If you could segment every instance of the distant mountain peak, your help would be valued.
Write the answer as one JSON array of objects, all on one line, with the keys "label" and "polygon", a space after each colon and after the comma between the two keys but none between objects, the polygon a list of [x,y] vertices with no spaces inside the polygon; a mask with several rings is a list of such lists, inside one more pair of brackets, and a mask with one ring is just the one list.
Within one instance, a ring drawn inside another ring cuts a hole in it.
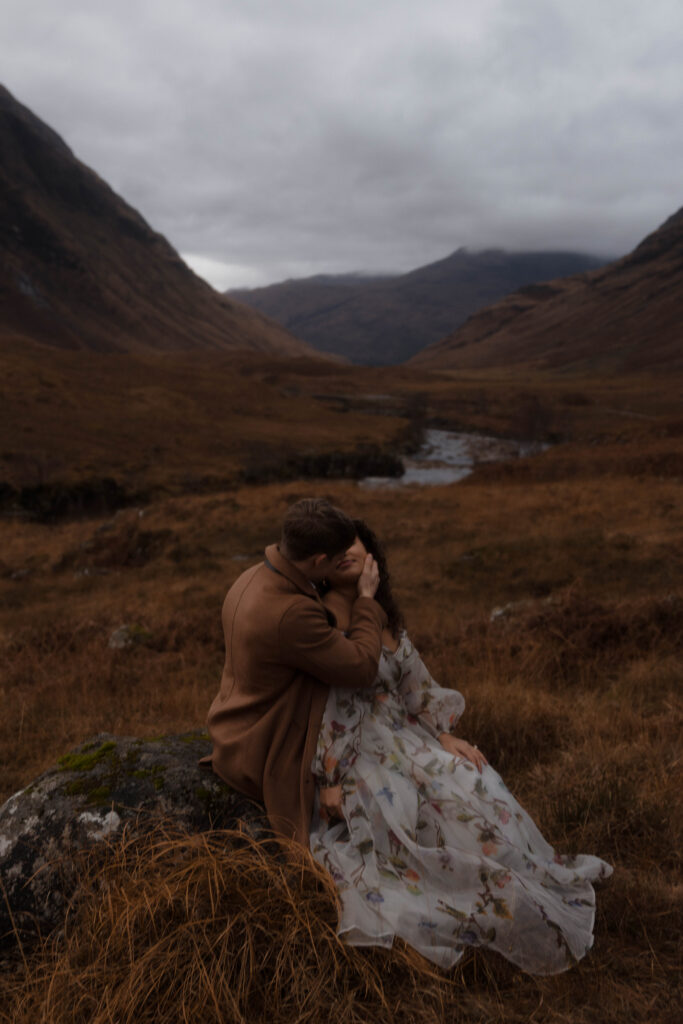
[{"label": "distant mountain peak", "polygon": [[522,287],[473,314],[464,324],[412,358],[411,363],[428,369],[479,369],[524,366],[548,370],[573,368],[592,373],[679,371],[683,368],[683,209],[678,210],[627,255],[596,270],[559,278],[543,286]]},{"label": "distant mountain peak", "polygon": [[382,364],[402,362],[429,344],[441,338],[478,309],[522,286],[529,286],[561,275],[600,267],[603,261],[596,257],[571,253],[509,253],[496,247],[474,252],[461,246],[445,258],[405,273],[361,276],[357,274],[321,275],[248,290],[234,290],[228,293],[271,317],[318,349],[343,356],[359,363]]}]

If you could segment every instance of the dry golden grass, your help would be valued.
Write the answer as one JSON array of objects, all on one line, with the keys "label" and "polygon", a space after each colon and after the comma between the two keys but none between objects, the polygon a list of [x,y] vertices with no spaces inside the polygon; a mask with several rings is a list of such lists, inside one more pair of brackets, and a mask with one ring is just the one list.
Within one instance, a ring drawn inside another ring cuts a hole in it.
[{"label": "dry golden grass", "polygon": [[[93,877],[62,942],[34,952],[20,978],[5,970],[0,998],[4,1021],[274,1021],[462,1021],[612,1024],[678,1021],[681,915],[681,684],[683,662],[683,509],[672,405],[664,402],[661,420],[650,399],[605,385],[601,403],[628,402],[634,413],[611,439],[600,403],[570,407],[589,410],[575,442],[511,469],[490,468],[458,486],[373,492],[344,482],[303,482],[172,497],[104,519],[46,525],[23,522],[4,523],[0,585],[2,799],[50,766],[65,751],[101,730],[143,737],[201,725],[219,680],[223,654],[219,609],[228,586],[274,537],[285,506],[308,493],[324,494],[369,522],[386,541],[396,587],[412,636],[436,679],[463,691],[468,704],[461,732],[479,745],[558,848],[596,853],[615,865],[614,877],[599,890],[595,948],[576,969],[555,978],[533,979],[493,956],[476,955],[439,979],[409,951],[352,950],[334,936],[335,892],[304,850],[287,867],[247,842],[236,851],[223,834],[186,839],[160,835],[111,850],[106,865],[93,865]],[[124,622],[145,627],[139,644],[121,651],[108,648],[108,636]],[[451,402],[444,378],[429,395],[434,406]],[[606,432],[599,446],[585,442],[595,425]],[[475,378],[459,386],[475,400]],[[314,383],[324,393],[332,377]]]},{"label": "dry golden grass", "polygon": [[[112,476],[125,490],[174,493],[213,488],[237,481],[244,466],[270,464],[291,454],[351,451],[362,445],[392,446],[400,443],[410,425],[427,421],[463,429],[487,431],[513,437],[593,443],[597,440],[681,439],[683,387],[680,377],[649,376],[599,379],[499,372],[439,373],[404,367],[346,367],[323,361],[234,354],[173,352],[138,354],[80,353],[4,341],[0,355],[0,401],[4,414],[0,478],[16,487]],[[582,451],[567,455],[583,462]]]},{"label": "dry golden grass", "polygon": [[[128,490],[196,490],[213,481],[234,482],[251,459],[271,461],[295,453],[353,449],[358,445],[392,441],[405,423],[399,415],[379,417],[357,409],[352,417],[341,415],[335,404],[323,400],[328,376],[334,381],[333,390],[355,392],[360,373],[313,360],[290,360],[238,354],[170,352],[141,354],[81,353],[38,347],[38,355],[32,348],[2,349],[0,394],[4,415],[0,478],[17,487],[103,476],[113,477]],[[365,390],[382,390],[376,370],[365,382]]]},{"label": "dry golden grass", "polygon": [[[13,1021],[96,1024],[170,1020],[220,1022],[316,1022],[323,1019],[354,1022],[365,1020],[370,1010],[375,1021],[409,1020],[406,1011],[396,1019],[386,995],[387,973],[411,1000],[421,1020],[434,1020],[447,985],[412,951],[398,948],[392,956],[363,956],[344,944],[335,934],[337,899],[333,883],[305,849],[291,845],[257,842],[240,833],[220,832],[184,837],[158,830],[143,841],[125,840],[106,850],[90,868],[87,887],[59,942],[44,945],[39,970],[29,969],[13,1009]],[[425,1000],[422,990],[426,984],[432,986]]]}]

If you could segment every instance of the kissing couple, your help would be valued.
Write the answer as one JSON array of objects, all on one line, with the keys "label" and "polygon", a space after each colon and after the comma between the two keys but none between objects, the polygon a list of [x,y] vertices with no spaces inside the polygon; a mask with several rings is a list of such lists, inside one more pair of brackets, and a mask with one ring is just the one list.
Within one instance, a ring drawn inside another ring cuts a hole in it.
[{"label": "kissing couple", "polygon": [[293,503],[284,516],[279,543],[267,546],[263,561],[245,571],[230,588],[222,608],[226,655],[220,687],[207,716],[213,751],[205,760],[228,785],[263,805],[273,831],[306,846],[334,879],[343,905],[337,931],[349,944],[391,946],[397,935],[442,969],[453,966],[470,946],[493,948],[525,971],[540,975],[561,972],[576,963],[592,946],[596,897],[591,882],[611,875],[612,867],[595,855],[558,855],[479,749],[456,734],[466,704],[460,692],[437,685],[409,639],[391,584],[384,548],[366,521],[348,516],[326,500],[312,498]]}]

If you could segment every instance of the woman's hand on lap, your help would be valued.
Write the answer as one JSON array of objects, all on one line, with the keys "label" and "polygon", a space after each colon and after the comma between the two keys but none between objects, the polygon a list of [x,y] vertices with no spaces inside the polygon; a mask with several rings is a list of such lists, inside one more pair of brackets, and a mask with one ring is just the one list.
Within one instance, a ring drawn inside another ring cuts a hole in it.
[{"label": "woman's hand on lap", "polygon": [[320,791],[320,811],[321,817],[328,820],[337,818],[340,819],[343,817],[342,810],[342,788],[340,784],[332,787],[323,787]]},{"label": "woman's hand on lap", "polygon": [[484,765],[488,764],[487,759],[477,747],[470,744],[466,741],[456,737],[448,733],[441,733],[439,737],[439,741],[444,749],[450,753],[455,757],[465,758],[474,764],[480,773]]}]

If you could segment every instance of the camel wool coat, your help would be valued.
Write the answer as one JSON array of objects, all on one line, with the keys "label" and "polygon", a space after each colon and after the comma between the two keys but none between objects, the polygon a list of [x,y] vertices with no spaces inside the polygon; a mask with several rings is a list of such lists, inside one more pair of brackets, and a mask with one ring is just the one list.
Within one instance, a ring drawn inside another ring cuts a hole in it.
[{"label": "camel wool coat", "polygon": [[323,604],[313,584],[272,545],[267,548],[265,561],[245,571],[227,592],[222,612],[226,654],[220,689],[208,712],[208,730],[213,746],[212,754],[203,759],[224,781],[247,796],[264,804],[273,831],[308,846],[315,787],[311,767],[330,686],[362,687],[371,685],[376,677],[381,650],[381,632],[387,622],[386,614],[374,598],[360,597],[355,601],[347,635],[337,629],[335,617]]}]

